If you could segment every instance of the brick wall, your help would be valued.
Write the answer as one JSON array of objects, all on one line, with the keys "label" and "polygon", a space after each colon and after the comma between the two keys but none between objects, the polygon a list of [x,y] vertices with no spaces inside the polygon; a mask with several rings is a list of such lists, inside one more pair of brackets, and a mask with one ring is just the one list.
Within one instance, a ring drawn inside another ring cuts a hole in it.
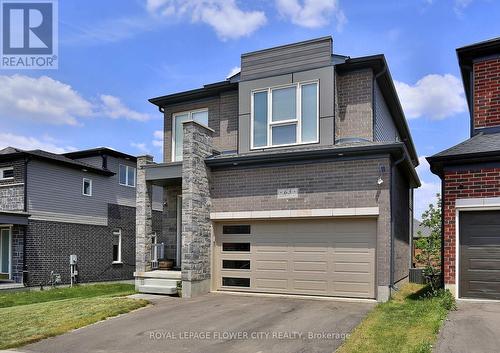
[{"label": "brick wall", "polygon": [[[110,204],[108,208],[108,226],[103,226],[30,220],[27,229],[26,260],[29,273],[29,285],[36,286],[48,283],[51,271],[61,274],[63,283],[69,283],[70,279],[69,272],[69,255],[76,254],[78,258],[79,282],[91,282],[133,279],[133,273],[135,269],[135,208]],[[112,264],[112,233],[114,229],[120,229],[122,236],[122,264]],[[161,233],[161,212],[155,211],[153,215],[153,230]]]},{"label": "brick wall", "polygon": [[373,140],[373,114],[372,110],[373,90],[373,73],[371,69],[365,69],[336,75],[336,85],[337,105],[335,121],[335,136],[336,140],[344,138],[362,138],[371,141]]},{"label": "brick wall", "polygon": [[492,169],[479,169],[468,171],[445,171],[443,176],[444,190],[444,249],[444,279],[446,284],[455,284],[455,263],[456,246],[455,242],[456,232],[455,216],[456,218],[455,199],[472,198],[500,197],[500,168],[494,168]]},{"label": "brick wall", "polygon": [[23,279],[23,248],[24,242],[25,226],[17,225],[12,226],[12,234],[11,232],[12,240],[12,247],[11,251],[12,255],[12,261],[11,265],[12,271],[12,279],[17,283],[22,283]]},{"label": "brick wall", "polygon": [[473,67],[474,83],[474,127],[477,128],[500,126],[500,57],[497,57],[475,62]]},{"label": "brick wall", "polygon": [[0,168],[5,167],[14,167],[14,179],[4,180],[0,180],[0,211],[24,211],[24,205],[24,160],[20,159],[9,162],[4,162],[0,163]]},{"label": "brick wall", "polygon": [[238,91],[231,91],[222,93],[218,96],[201,100],[172,105],[165,108],[164,117],[164,161],[169,163],[172,159],[172,117],[175,113],[205,108],[208,108],[209,118],[209,127],[215,131],[213,135],[213,144],[215,149],[221,151],[233,151],[237,150],[238,107]]}]

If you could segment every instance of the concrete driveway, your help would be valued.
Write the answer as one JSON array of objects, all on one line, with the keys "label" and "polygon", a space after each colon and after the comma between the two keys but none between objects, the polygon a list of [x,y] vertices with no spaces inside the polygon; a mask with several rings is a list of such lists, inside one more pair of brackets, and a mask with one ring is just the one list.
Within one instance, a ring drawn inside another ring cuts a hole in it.
[{"label": "concrete driveway", "polygon": [[480,302],[458,301],[458,310],[450,313],[440,333],[437,344],[434,351],[436,353],[491,353],[500,351],[500,303],[492,302]]},{"label": "concrete driveway", "polygon": [[107,320],[63,335],[20,348],[24,352],[70,353],[77,352],[117,352],[121,353],[136,352],[198,352],[202,353],[271,352],[309,352],[333,352],[374,306],[372,302],[352,302],[291,298],[231,295],[214,293],[192,299],[183,299],[167,297],[153,300],[154,305],[128,314]]}]

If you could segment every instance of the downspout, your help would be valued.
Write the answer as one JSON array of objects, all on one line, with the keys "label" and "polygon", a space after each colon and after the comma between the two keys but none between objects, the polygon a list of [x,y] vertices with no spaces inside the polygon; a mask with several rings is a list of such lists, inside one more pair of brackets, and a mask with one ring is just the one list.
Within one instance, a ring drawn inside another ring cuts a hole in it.
[{"label": "downspout", "polygon": [[375,130],[376,122],[376,103],[375,86],[377,83],[378,78],[385,74],[387,70],[387,66],[384,65],[384,68],[377,74],[373,76],[372,87],[372,133],[373,131],[372,141],[376,141],[376,128]]},{"label": "downspout", "polygon": [[396,176],[395,169],[399,164],[405,160],[405,156],[403,153],[403,156],[392,164],[391,169],[391,181],[390,196],[391,218],[391,225],[390,248],[390,283],[389,288],[397,291],[398,290],[395,286],[394,273],[394,263],[395,263],[394,259],[395,227],[394,214],[395,196],[394,198],[395,192],[395,184]]},{"label": "downspout", "polygon": [[[23,282],[24,286],[27,286],[28,278],[28,274],[26,256],[27,250],[26,252],[27,234],[27,227],[24,228],[23,237],[23,272],[22,270],[23,276]],[[23,209],[27,214],[28,210],[28,195],[27,197],[28,191],[27,185],[28,173],[28,164],[30,160],[30,156],[25,158],[24,169],[24,205]]]}]

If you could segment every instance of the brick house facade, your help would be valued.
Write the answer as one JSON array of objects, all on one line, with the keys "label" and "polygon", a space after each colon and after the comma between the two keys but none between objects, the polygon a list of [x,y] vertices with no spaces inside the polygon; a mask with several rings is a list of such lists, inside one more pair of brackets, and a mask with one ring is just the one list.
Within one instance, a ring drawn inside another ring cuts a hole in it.
[{"label": "brick house facade", "polygon": [[443,279],[445,287],[451,290],[458,297],[500,299],[500,290],[489,277],[482,277],[481,272],[495,274],[499,269],[490,266],[500,258],[500,253],[495,255],[500,246],[496,237],[486,238],[486,234],[498,232],[499,227],[493,219],[500,218],[499,208],[500,204],[500,40],[497,39],[457,49],[465,89],[471,113],[471,138],[455,146],[428,158],[432,171],[442,179],[443,265]]}]

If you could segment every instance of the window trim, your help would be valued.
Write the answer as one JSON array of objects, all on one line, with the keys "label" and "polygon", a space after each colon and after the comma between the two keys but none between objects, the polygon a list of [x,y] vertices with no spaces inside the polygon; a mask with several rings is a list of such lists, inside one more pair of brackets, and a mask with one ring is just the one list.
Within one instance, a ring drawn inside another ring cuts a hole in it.
[{"label": "window trim", "polygon": [[[320,107],[319,103],[320,87],[320,82],[317,80],[307,80],[294,83],[279,85],[251,90],[250,124],[250,150],[257,150],[281,147],[315,144],[319,143]],[[302,87],[309,84],[316,84],[316,119],[317,123],[316,128],[316,139],[313,141],[302,142]],[[296,119],[292,119],[277,121],[272,121],[272,91],[278,89],[289,88],[292,87],[296,87]],[[266,146],[254,146],[254,94],[263,92],[267,92],[267,142]],[[291,125],[296,123],[296,142],[292,143],[275,145],[272,144],[272,127],[277,126],[284,126]]]},{"label": "window trim", "polygon": [[175,155],[175,124],[175,120],[177,116],[184,115],[188,114],[188,118],[187,122],[193,121],[192,116],[193,113],[203,112],[205,111],[208,113],[209,110],[207,106],[206,108],[201,108],[192,110],[177,112],[172,114],[172,120],[171,133],[172,137],[171,144],[171,161],[174,162],[179,162],[183,160],[176,160]]},{"label": "window trim", "polygon": [[112,236],[118,235],[118,259],[112,261],[112,264],[122,264],[122,234],[121,229],[114,229],[112,233]]},{"label": "window trim", "polygon": [[14,168],[13,166],[10,166],[6,167],[1,167],[0,170],[0,180],[13,180],[15,176],[14,175],[11,177],[4,177],[4,171],[12,170],[14,173]]},{"label": "window trim", "polygon": [[[137,168],[124,164],[119,164],[118,177],[119,181],[119,185],[128,187],[133,188],[137,187],[136,186],[137,172]],[[128,169],[130,168],[134,169],[134,184],[132,185],[128,185]],[[123,167],[121,166],[125,167],[125,184],[121,183],[120,176],[120,167]]]},{"label": "window trim", "polygon": [[[84,196],[91,197],[93,194],[93,184],[92,179],[84,177],[82,180],[82,195]],[[85,182],[88,181],[89,183],[90,189],[89,187],[90,193],[88,194],[85,193]]]}]

